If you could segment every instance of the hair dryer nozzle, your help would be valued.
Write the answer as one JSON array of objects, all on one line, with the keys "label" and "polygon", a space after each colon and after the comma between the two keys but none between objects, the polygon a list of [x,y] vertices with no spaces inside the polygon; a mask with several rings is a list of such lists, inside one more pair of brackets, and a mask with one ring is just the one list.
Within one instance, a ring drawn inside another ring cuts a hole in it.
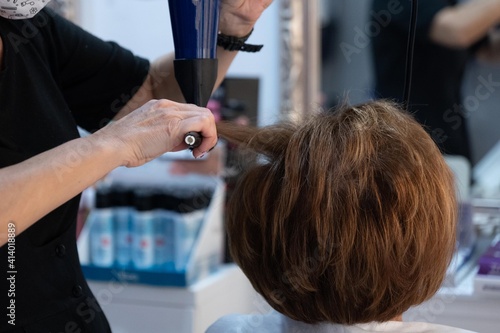
[{"label": "hair dryer nozzle", "polygon": [[206,107],[207,103],[211,96],[217,78],[218,64],[217,59],[210,59],[186,59],[174,60],[174,64],[175,76],[187,103],[195,104],[199,106]]}]

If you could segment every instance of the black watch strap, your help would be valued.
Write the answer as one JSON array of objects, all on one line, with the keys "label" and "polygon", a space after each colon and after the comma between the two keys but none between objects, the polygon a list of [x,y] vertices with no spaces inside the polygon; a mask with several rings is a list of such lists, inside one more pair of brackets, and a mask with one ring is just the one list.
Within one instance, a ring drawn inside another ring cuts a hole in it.
[{"label": "black watch strap", "polygon": [[246,42],[254,30],[252,29],[248,35],[241,37],[230,36],[220,33],[218,35],[217,41],[217,45],[222,47],[224,49],[230,51],[257,52],[262,49],[263,45],[246,44]]}]

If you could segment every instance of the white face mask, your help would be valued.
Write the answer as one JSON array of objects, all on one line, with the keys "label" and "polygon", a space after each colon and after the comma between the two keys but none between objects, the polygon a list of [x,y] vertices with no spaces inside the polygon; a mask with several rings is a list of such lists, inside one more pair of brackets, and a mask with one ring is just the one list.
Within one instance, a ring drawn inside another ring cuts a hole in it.
[{"label": "white face mask", "polygon": [[0,16],[9,19],[28,19],[33,17],[45,7],[51,0],[0,0]]}]

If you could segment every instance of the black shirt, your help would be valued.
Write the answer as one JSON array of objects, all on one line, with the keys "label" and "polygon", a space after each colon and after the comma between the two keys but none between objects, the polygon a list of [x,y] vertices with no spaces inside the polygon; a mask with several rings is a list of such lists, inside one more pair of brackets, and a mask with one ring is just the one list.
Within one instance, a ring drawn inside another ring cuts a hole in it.
[{"label": "black shirt", "polygon": [[[0,33],[4,46],[3,65],[0,72],[0,168],[21,162],[35,155],[78,137],[77,124],[89,131],[94,131],[106,124],[142,84],[148,73],[149,61],[134,56],[114,43],[101,41],[46,8],[31,20],[8,20],[0,17]],[[3,315],[0,324],[0,332],[107,332],[109,328],[107,321],[86,283],[80,267],[76,245],[76,218],[79,201],[79,195],[53,211],[15,238],[15,285],[8,280],[9,274],[7,246],[0,247],[1,290]],[[13,298],[15,302],[15,326],[9,325],[8,306]],[[13,286],[15,296],[6,297]],[[33,199],[24,198],[26,206]]]},{"label": "black shirt", "polygon": [[[445,7],[450,6],[452,2],[447,0],[419,0],[418,5],[417,25],[414,52],[413,73],[409,105],[409,110],[413,112],[419,122],[423,124],[444,153],[464,156],[470,159],[468,135],[464,117],[460,92],[462,83],[462,79],[466,63],[470,54],[469,50],[447,48],[434,43],[429,36],[432,22],[436,14]],[[379,98],[392,98],[399,102],[403,102],[407,45],[411,10],[411,1],[380,0],[373,0],[373,12],[380,13],[391,8],[398,8],[392,12],[387,24],[381,28],[380,33],[373,37],[373,51],[376,82],[375,89],[375,96]],[[391,7],[388,3],[398,3],[398,7]]]}]

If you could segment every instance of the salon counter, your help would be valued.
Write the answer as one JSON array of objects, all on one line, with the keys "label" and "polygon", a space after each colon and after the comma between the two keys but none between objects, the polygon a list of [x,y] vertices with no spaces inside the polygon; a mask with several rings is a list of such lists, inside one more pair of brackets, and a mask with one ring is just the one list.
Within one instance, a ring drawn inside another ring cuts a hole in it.
[{"label": "salon counter", "polygon": [[429,322],[452,326],[470,330],[481,333],[496,333],[500,332],[500,295],[480,295],[474,292],[474,279],[476,274],[474,269],[458,286],[451,288],[445,288],[428,301],[416,307],[411,309],[403,316],[404,320]]},{"label": "salon counter", "polygon": [[117,281],[111,282],[101,282],[89,281],[89,285],[104,311],[110,323],[113,333],[135,333],[139,332],[154,333],[202,333],[221,316],[232,313],[252,313],[264,306],[263,310],[269,309],[253,289],[248,280],[237,266],[230,264],[222,268],[211,276],[189,287],[185,288],[156,287],[121,283]]}]

